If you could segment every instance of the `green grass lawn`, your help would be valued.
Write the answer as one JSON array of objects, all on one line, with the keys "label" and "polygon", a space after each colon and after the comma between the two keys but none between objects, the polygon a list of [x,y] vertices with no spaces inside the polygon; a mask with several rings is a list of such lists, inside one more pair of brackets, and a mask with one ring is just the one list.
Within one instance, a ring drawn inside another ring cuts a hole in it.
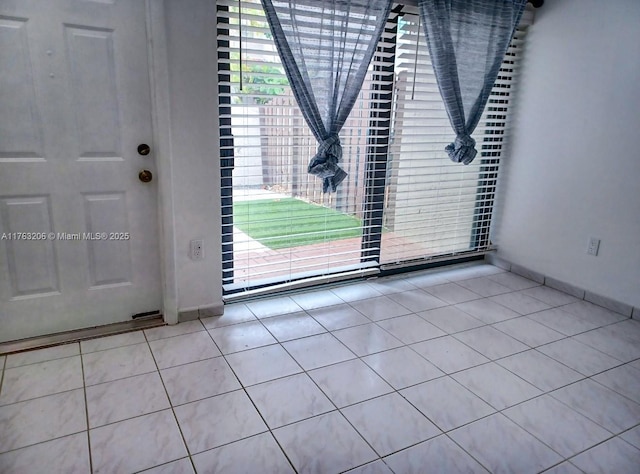
[{"label": "green grass lawn", "polygon": [[240,201],[234,202],[234,225],[254,239],[272,249],[278,249],[308,245],[321,242],[357,237],[361,237],[361,221],[357,218],[318,205],[310,204],[294,198],[285,198],[249,201]]}]

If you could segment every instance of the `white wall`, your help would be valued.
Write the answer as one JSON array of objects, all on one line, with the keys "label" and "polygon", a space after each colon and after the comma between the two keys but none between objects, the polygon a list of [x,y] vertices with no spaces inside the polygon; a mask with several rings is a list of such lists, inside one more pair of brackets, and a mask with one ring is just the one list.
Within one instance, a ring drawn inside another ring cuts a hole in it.
[{"label": "white wall", "polygon": [[[167,111],[159,99],[160,122],[169,116],[165,127],[160,123],[160,131],[170,136],[160,138],[167,159],[164,168],[170,179],[162,184],[168,191],[163,197],[164,225],[173,226],[173,232],[165,232],[165,269],[169,272],[168,286],[175,282],[175,303],[179,312],[201,309],[222,309],[221,254],[220,229],[220,187],[217,89],[215,2],[208,0],[165,0],[164,7],[168,98]],[[193,262],[189,257],[189,244],[192,239],[204,239],[205,260]],[[163,84],[159,83],[155,89],[162,95]],[[170,298],[165,297],[165,309]]]},{"label": "white wall", "polygon": [[[498,192],[499,202],[492,241],[497,244],[499,257],[609,298],[640,307],[640,0],[548,0],[536,13],[536,20],[527,40],[525,65],[519,86],[518,107],[510,151],[506,158]],[[602,239],[599,256],[593,257],[585,254],[589,235]]]}]

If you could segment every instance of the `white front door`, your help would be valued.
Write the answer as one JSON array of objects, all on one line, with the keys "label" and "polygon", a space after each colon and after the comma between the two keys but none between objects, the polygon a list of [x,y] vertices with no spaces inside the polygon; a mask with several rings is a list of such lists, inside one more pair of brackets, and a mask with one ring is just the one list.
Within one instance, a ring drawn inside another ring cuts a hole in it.
[{"label": "white front door", "polygon": [[[157,203],[157,179],[143,184],[138,175],[143,168],[156,174],[153,149],[145,0],[0,0],[0,342],[130,320],[132,315],[161,309],[161,283],[158,242]],[[148,144],[151,151],[146,157],[138,153],[139,144]]]}]

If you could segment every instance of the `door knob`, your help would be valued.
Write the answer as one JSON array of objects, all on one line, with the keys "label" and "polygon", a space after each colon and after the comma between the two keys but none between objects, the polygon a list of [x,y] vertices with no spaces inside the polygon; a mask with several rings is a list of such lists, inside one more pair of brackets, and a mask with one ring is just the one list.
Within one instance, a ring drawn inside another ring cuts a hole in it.
[{"label": "door knob", "polygon": [[143,156],[145,156],[149,154],[150,153],[150,149],[149,145],[142,143],[144,144],[140,144],[137,148],[138,153]]},{"label": "door knob", "polygon": [[140,171],[138,176],[140,181],[144,183],[148,183],[148,182],[152,181],[153,177],[152,172],[148,170],[144,169]]}]

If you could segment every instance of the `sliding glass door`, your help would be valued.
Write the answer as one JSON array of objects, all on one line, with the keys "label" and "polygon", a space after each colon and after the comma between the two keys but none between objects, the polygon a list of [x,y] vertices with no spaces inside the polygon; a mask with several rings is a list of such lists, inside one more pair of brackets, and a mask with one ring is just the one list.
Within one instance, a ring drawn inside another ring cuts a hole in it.
[{"label": "sliding glass door", "polygon": [[516,85],[516,74],[521,60],[526,28],[532,21],[532,10],[527,11],[512,41],[482,118],[474,134],[477,141],[478,155],[472,163],[466,166],[450,161],[443,149],[453,140],[453,133],[440,96],[419,17],[415,8],[406,7],[398,25],[393,96],[393,115],[391,125],[392,144],[389,148],[382,241],[380,263],[387,266],[404,265],[409,262],[484,251],[490,246],[490,229],[498,170],[506,143],[510,110],[513,104]]},{"label": "sliding glass door", "polygon": [[343,169],[349,174],[334,194],[322,193],[322,180],[307,173],[307,165],[318,147],[295,102],[274,45],[259,0],[218,0],[218,83],[220,108],[223,281],[225,293],[241,292],[255,288],[313,278],[378,271],[380,267],[424,262],[435,257],[481,251],[487,248],[495,182],[512,96],[517,56],[522,39],[515,40],[476,136],[482,148],[476,161],[467,167],[449,162],[444,149],[453,136],[438,93],[415,7],[395,5],[357,102],[339,136],[343,146]]}]

